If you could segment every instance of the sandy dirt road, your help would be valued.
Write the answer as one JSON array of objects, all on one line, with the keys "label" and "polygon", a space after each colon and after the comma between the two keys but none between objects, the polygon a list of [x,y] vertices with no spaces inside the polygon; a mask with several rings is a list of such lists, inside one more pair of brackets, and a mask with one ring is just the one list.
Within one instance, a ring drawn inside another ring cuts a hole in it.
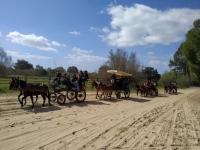
[{"label": "sandy dirt road", "polygon": [[138,96],[134,93],[131,94],[129,98],[116,99],[114,94],[112,99],[101,100],[95,99],[95,93],[91,92],[88,92],[85,102],[81,103],[67,101],[67,103],[61,106],[54,102],[52,102],[53,106],[49,107],[47,101],[44,107],[41,107],[42,101],[41,97],[35,104],[35,108],[31,108],[31,102],[28,97],[27,102],[23,109],[19,104],[16,96],[0,96],[0,149],[5,150],[27,150],[40,149],[57,150],[61,149],[74,150],[82,150],[87,149],[91,150],[98,149],[134,149],[157,150],[161,149],[172,150],[179,149],[183,150],[188,149],[200,150],[200,88],[191,88],[187,89],[178,89],[178,94],[166,94],[162,91],[159,91],[159,97],[142,97]]}]

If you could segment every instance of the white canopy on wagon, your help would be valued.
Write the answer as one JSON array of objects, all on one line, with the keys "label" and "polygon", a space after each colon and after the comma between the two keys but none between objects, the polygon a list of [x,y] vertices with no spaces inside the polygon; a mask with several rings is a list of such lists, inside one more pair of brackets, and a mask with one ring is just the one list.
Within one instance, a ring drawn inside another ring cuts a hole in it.
[{"label": "white canopy on wagon", "polygon": [[117,70],[107,70],[107,73],[115,74],[114,73],[119,76],[132,76],[132,74],[121,71]]}]

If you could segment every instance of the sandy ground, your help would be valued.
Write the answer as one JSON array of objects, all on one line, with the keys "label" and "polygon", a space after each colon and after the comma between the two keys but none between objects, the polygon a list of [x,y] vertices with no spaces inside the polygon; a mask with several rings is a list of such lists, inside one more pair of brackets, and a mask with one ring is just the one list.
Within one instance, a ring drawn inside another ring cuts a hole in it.
[{"label": "sandy ground", "polygon": [[18,101],[16,96],[0,96],[0,149],[5,150],[17,150],[50,149],[57,150],[61,149],[74,150],[80,150],[87,149],[91,150],[98,149],[134,149],[157,150],[161,149],[172,150],[179,149],[183,150],[188,149],[200,150],[200,88],[190,88],[185,90],[179,89],[177,94],[166,94],[162,91],[159,91],[159,96],[145,97],[138,96],[134,93],[131,93],[130,98],[126,98],[116,99],[115,94],[111,100],[109,99],[103,100],[95,99],[95,92],[87,92],[87,96],[85,102],[81,103],[67,101],[64,105],[60,106],[56,102],[52,102],[53,106],[49,107],[47,101],[44,107],[41,107],[42,101],[41,96],[35,104],[35,108],[31,108],[31,102],[29,98],[27,98],[27,103],[22,109]]}]

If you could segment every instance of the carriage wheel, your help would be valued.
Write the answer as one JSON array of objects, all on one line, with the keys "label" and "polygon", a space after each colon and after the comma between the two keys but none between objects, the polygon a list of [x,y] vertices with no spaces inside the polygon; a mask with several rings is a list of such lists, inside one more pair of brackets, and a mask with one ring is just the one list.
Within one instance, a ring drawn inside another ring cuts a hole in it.
[{"label": "carriage wheel", "polygon": [[57,97],[57,102],[59,105],[63,105],[65,103],[66,99],[65,95],[61,94]]},{"label": "carriage wheel", "polygon": [[120,99],[121,95],[119,90],[117,90],[118,91],[115,91],[116,96],[119,100]]},{"label": "carriage wheel", "polygon": [[130,95],[130,89],[128,87],[125,91],[124,89],[124,94],[125,98],[128,98]]},{"label": "carriage wheel", "polygon": [[67,90],[66,95],[69,101],[70,99],[70,101],[73,100],[76,96],[74,95],[76,95],[75,91],[68,91]]},{"label": "carriage wheel", "polygon": [[51,93],[50,95],[50,99],[51,101],[55,101],[57,98],[56,93]]},{"label": "carriage wheel", "polygon": [[76,94],[76,98],[77,102],[84,102],[84,101],[86,97],[86,93],[83,89],[83,91],[77,91]]}]

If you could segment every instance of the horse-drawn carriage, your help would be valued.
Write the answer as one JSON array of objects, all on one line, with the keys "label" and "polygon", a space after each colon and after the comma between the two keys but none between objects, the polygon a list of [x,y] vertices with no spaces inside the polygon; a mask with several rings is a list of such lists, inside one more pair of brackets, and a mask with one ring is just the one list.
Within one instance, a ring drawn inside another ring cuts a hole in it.
[{"label": "horse-drawn carriage", "polygon": [[111,85],[112,83],[113,89],[115,92],[115,94],[118,99],[122,97],[122,93],[126,99],[127,98],[130,96],[130,87],[129,89],[130,78],[127,78],[133,75],[132,74],[117,70],[107,70],[107,73],[109,73],[116,76],[116,78],[113,82],[109,82]]},{"label": "horse-drawn carriage", "polygon": [[[75,98],[77,102],[83,102],[85,100],[86,96],[86,87],[83,85],[78,89],[74,87],[73,82],[72,84],[70,80],[65,80],[61,82],[63,83],[59,85],[54,83],[54,82],[49,81],[49,86],[51,90],[53,90],[54,91],[50,93],[50,98],[53,102],[54,101],[57,99],[57,103],[61,105],[62,105],[66,102],[66,98],[70,101],[74,100]],[[65,94],[62,93],[65,92]]]}]

